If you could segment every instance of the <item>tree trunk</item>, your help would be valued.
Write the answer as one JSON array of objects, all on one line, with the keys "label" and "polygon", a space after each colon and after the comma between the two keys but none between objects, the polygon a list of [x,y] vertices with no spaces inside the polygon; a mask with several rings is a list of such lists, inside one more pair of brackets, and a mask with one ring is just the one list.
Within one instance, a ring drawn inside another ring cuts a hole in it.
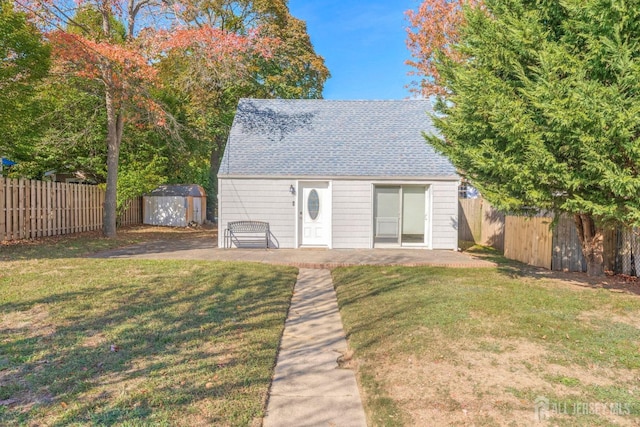
[{"label": "tree trunk", "polygon": [[105,101],[107,113],[107,125],[108,129],[107,140],[108,151],[107,152],[107,177],[103,218],[103,234],[107,237],[116,237],[117,205],[117,185],[120,145],[122,137],[123,127],[123,120],[122,113],[117,111],[111,91],[107,88],[105,92]]},{"label": "tree trunk", "polygon": [[586,214],[575,214],[574,219],[576,224],[578,235],[580,239],[583,254],[587,263],[587,274],[590,276],[604,276],[604,249],[602,229],[596,225],[593,216]]},{"label": "tree trunk", "polygon": [[[105,196],[105,200],[103,210],[103,234],[107,237],[115,237],[117,233],[117,185],[120,143],[122,136],[123,121],[122,112],[119,107],[115,95],[116,91],[112,74],[112,69],[108,62],[100,65],[103,83],[105,84],[105,104],[107,116],[107,178]],[[108,6],[108,2],[104,2],[101,7],[102,23],[103,36],[107,39],[111,36],[111,10]]]}]

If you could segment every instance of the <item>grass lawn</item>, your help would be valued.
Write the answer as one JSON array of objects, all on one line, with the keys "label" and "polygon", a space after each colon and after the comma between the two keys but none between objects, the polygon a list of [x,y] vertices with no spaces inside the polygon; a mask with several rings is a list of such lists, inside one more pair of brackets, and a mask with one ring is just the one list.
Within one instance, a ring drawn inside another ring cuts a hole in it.
[{"label": "grass lawn", "polygon": [[[0,378],[0,425],[99,425],[148,426],[260,425],[278,345],[297,272],[294,268],[251,264],[186,261],[106,260],[73,257],[113,245],[90,238],[64,238],[52,243],[0,246]],[[122,237],[128,243],[151,238],[147,237]]]},{"label": "grass lawn", "polygon": [[45,237],[33,240],[27,240],[0,243],[0,261],[31,260],[35,259],[74,258],[111,249],[154,240],[205,239],[215,239],[217,230],[200,228],[196,229],[146,226],[131,226],[118,229],[118,235],[114,238],[105,238],[100,231],[89,232],[67,235]]},{"label": "grass lawn", "polygon": [[519,265],[503,264],[497,268],[469,269],[414,267],[364,267],[342,268],[332,271],[341,313],[361,385],[371,426],[443,426],[454,425],[477,426],[526,426],[538,424],[534,407],[539,396],[549,401],[537,401],[548,410],[549,421],[538,425],[583,426],[640,425],[640,296],[627,292],[615,292],[583,282],[580,275],[543,274]]}]

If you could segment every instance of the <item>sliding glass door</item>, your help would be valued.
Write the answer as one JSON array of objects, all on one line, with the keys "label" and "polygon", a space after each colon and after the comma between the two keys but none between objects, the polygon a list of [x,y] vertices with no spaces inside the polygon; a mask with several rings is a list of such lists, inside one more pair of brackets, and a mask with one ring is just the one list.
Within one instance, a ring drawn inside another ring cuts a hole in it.
[{"label": "sliding glass door", "polygon": [[401,187],[375,187],[374,196],[374,244],[399,244],[400,242],[400,193]]},{"label": "sliding glass door", "polygon": [[424,246],[428,244],[427,234],[428,226],[427,220],[428,216],[427,195],[428,187],[407,185],[405,186],[374,186],[374,246]]},{"label": "sliding glass door", "polygon": [[402,223],[401,244],[425,244],[425,199],[425,187],[402,187]]}]

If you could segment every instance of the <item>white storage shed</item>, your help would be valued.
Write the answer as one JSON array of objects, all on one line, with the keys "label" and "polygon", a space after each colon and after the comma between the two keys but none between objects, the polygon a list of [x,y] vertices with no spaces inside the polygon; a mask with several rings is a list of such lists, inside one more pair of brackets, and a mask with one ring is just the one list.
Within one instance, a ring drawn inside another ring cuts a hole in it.
[{"label": "white storage shed", "polygon": [[204,189],[200,185],[191,184],[189,185],[162,185],[143,197],[143,224],[155,225],[184,227],[193,222],[201,225],[205,221],[206,205],[206,194]]}]

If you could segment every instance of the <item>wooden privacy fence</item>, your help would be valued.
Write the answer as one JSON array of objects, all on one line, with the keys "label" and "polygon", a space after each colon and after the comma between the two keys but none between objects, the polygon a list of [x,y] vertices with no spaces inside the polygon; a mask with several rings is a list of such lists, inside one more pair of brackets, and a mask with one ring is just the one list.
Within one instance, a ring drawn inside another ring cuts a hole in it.
[{"label": "wooden privacy fence", "polygon": [[459,239],[469,241],[486,246],[490,246],[502,252],[508,258],[520,261],[528,264],[551,269],[552,265],[552,247],[553,233],[549,226],[553,218],[543,217],[526,217],[506,215],[498,211],[482,198],[459,200]]},{"label": "wooden privacy fence", "polygon": [[[20,179],[0,178],[0,241],[16,240],[75,233],[101,229],[103,220],[104,191],[96,186]],[[131,206],[120,216],[119,222],[122,226],[142,223],[141,197],[131,202]]]},{"label": "wooden privacy fence", "polygon": [[505,215],[494,208],[486,201],[480,198],[475,199],[459,199],[459,227],[458,232],[459,240],[474,242],[486,246],[490,246],[504,252],[505,236]]},{"label": "wooden privacy fence", "polygon": [[459,199],[458,204],[458,214],[459,218],[458,225],[458,238],[460,241],[464,241],[480,243],[482,240],[482,221],[483,199]]},{"label": "wooden privacy fence", "polygon": [[504,256],[510,259],[517,260],[532,265],[549,269],[552,269],[552,232],[550,226],[553,218],[543,217],[535,217],[505,216],[505,235]]},{"label": "wooden privacy fence", "polygon": [[[562,227],[556,229],[556,234],[550,227],[553,218],[545,217],[527,217],[506,215],[498,211],[482,198],[459,200],[459,239],[469,241],[486,246],[490,246],[502,252],[506,257],[532,265],[551,269],[555,267],[552,261],[564,257],[564,265],[574,266],[580,263],[580,259],[566,259],[569,254],[574,257],[578,256],[575,251],[575,241],[566,241],[562,239],[570,235],[568,231],[572,223],[564,221],[558,224]],[[554,245],[562,245],[562,255],[558,255]],[[583,255],[579,249],[579,256]]]},{"label": "wooden privacy fence", "polygon": [[131,225],[143,224],[143,197],[136,197],[128,202],[125,210],[121,212],[117,219],[118,226]]},{"label": "wooden privacy fence", "polygon": [[[459,204],[459,239],[493,247],[503,252],[505,257],[536,266],[559,271],[586,271],[586,264],[573,218],[569,216],[561,216],[551,228],[553,218],[548,216],[529,217],[505,215],[500,214],[481,198],[476,199],[460,199]],[[604,231],[604,269],[627,274],[640,273],[640,260],[638,264],[638,268],[634,268],[636,259],[640,259],[640,231],[637,238],[633,241],[633,233],[613,228]],[[634,251],[632,242],[638,242]]]}]

